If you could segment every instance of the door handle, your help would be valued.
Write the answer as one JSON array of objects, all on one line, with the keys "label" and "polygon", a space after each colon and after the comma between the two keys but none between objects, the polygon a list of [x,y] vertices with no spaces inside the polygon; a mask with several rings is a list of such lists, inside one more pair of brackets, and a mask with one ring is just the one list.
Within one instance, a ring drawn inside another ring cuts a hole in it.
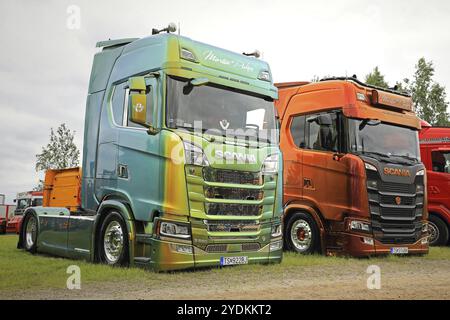
[{"label": "door handle", "polygon": [[60,211],[59,216],[64,216],[65,215],[62,211],[61,213]]}]

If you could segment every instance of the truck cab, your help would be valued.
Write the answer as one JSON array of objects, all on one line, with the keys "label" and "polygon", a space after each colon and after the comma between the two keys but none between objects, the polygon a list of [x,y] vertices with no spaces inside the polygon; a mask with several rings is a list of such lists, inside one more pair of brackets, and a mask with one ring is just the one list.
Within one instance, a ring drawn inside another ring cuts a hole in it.
[{"label": "truck cab", "polygon": [[43,192],[41,191],[26,191],[28,192],[24,192],[18,193],[16,199],[14,199],[14,203],[16,203],[16,207],[14,211],[14,216],[22,216],[26,209],[30,207],[42,206]]},{"label": "truck cab", "polygon": [[305,253],[322,252],[331,255],[365,256],[379,254],[421,254],[428,253],[426,197],[426,180],[424,167],[420,160],[418,138],[420,122],[412,111],[412,101],[410,97],[394,92],[368,86],[353,78],[335,78],[313,83],[278,83],[279,99],[276,103],[281,122],[281,147],[284,157],[284,215],[285,247],[289,250]]},{"label": "truck cab", "polygon": [[[101,50],[94,58],[87,100],[83,159],[80,180],[79,204],[73,201],[77,196],[73,188],[75,171],[49,171],[44,188],[51,194],[66,183],[72,186],[68,196],[60,188],[61,201],[52,196],[47,207],[29,211],[30,227],[24,226],[20,243],[25,249],[102,262],[113,265],[138,265],[159,270],[169,270],[235,264],[280,262],[282,255],[281,217],[282,213],[282,157],[279,148],[274,104],[277,94],[268,64],[254,57],[235,53],[173,34],[155,34],[141,39],[108,40],[97,44]],[[57,229],[47,228],[53,225],[65,226]],[[33,232],[33,225],[37,226],[38,232]]]},{"label": "truck cab", "polygon": [[23,217],[24,213],[28,207],[35,207],[42,206],[43,192],[41,191],[27,191],[25,192],[21,192],[17,194],[16,199],[14,199],[15,206],[13,211],[10,211],[10,217],[6,225],[6,232],[19,233],[20,227]]},{"label": "truck cab", "polygon": [[419,134],[421,157],[424,164],[427,170],[428,186],[428,203],[429,221],[430,245],[443,246],[449,244],[450,212],[450,127],[433,127],[425,121],[422,121],[422,128]]}]

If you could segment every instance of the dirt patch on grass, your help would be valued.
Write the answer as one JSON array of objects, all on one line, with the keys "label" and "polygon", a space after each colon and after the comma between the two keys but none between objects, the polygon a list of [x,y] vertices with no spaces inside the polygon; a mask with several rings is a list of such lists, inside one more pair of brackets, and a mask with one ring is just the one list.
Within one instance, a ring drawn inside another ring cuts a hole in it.
[{"label": "dirt patch on grass", "polygon": [[[247,268],[228,268],[220,270],[207,270],[196,272],[187,272],[161,275],[149,272],[142,281],[127,281],[94,283],[83,285],[81,290],[54,289],[12,292],[5,298],[16,299],[202,299],[351,299],[450,299],[450,260],[434,260],[419,258],[406,258],[394,261],[380,259],[374,260],[353,260],[335,265],[309,266],[258,266]],[[371,290],[367,289],[367,267],[372,264],[379,265],[381,272],[381,290]]]}]

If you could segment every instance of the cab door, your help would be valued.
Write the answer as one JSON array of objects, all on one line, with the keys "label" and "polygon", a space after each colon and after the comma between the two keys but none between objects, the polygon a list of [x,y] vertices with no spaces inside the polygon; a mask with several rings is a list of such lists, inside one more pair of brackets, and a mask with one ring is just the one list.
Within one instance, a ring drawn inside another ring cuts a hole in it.
[{"label": "cab door", "polygon": [[342,135],[343,129],[343,121],[340,112],[336,111],[313,114],[308,115],[306,119],[305,131],[306,139],[306,148],[303,154],[303,190],[304,198],[312,201],[319,209],[324,217],[331,220],[341,220],[344,213],[348,210],[351,197],[350,190],[350,178],[349,165],[350,159],[343,152],[344,147]]},{"label": "cab door", "polygon": [[[125,194],[130,201],[131,206],[136,219],[146,221],[150,220],[152,212],[159,210],[163,199],[162,176],[164,160],[161,156],[160,143],[162,134],[160,130],[150,134],[148,127],[132,121],[131,113],[133,106],[131,102],[135,93],[132,87],[127,87],[125,95],[125,101],[123,123],[119,129],[118,158],[118,177],[117,188],[118,192]],[[154,127],[158,127],[157,123],[160,98],[158,93],[159,87],[159,79],[153,76],[145,77],[146,111],[146,123],[153,124]]]},{"label": "cab door", "polygon": [[296,199],[300,199],[303,195],[303,151],[305,147],[305,126],[306,116],[293,114],[295,115],[287,115],[287,121],[284,121],[281,128],[282,132],[280,146],[283,153],[284,164],[283,168],[284,180],[284,204]]}]

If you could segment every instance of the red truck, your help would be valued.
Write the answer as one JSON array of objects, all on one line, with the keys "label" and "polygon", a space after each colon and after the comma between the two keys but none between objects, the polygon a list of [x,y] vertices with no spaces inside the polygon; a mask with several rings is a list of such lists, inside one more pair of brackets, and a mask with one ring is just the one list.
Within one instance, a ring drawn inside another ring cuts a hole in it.
[{"label": "red truck", "polygon": [[43,191],[27,191],[25,192],[18,193],[16,199],[13,199],[16,205],[9,209],[9,219],[7,219],[6,228],[6,232],[11,233],[19,233],[21,223],[23,218],[23,214],[26,209],[30,207],[42,206],[43,196]]},{"label": "red truck", "polygon": [[422,129],[419,134],[420,144],[421,158],[427,170],[428,184],[428,201],[429,221],[430,245],[439,246],[449,245],[450,215],[450,127],[433,127],[425,121],[421,121]]}]

